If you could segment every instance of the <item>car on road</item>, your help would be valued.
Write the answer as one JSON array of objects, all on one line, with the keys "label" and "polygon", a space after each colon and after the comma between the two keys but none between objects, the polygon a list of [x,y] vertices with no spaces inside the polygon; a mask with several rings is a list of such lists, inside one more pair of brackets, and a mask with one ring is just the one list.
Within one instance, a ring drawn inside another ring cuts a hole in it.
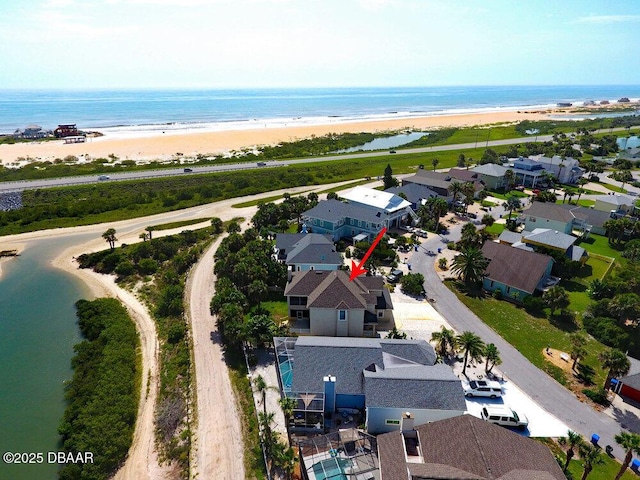
[{"label": "car on road", "polygon": [[184,168],[184,173],[190,173],[194,171],[190,168]]},{"label": "car on road", "polygon": [[516,412],[516,411],[509,407],[504,405],[484,405],[481,411],[481,418],[484,420],[494,424],[506,427],[513,427],[518,428],[521,430],[525,430],[528,426],[528,419],[524,414]]},{"label": "car on road", "polygon": [[501,384],[495,381],[483,380],[471,380],[463,389],[466,397],[485,397],[496,398],[501,397],[503,393]]},{"label": "car on road", "polygon": [[259,167],[263,167],[267,165],[266,162],[257,162],[257,166]]},{"label": "car on road", "polygon": [[110,176],[106,175],[100,175],[98,178],[98,180],[102,181],[109,180],[110,178]]},{"label": "car on road", "polygon": [[390,150],[389,152],[390,154],[394,154],[397,152],[394,150]]}]

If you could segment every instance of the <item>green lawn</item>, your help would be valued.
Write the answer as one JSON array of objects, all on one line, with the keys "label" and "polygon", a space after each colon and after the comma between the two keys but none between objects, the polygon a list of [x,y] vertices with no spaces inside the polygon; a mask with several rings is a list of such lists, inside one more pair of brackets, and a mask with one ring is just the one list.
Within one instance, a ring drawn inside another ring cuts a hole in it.
[{"label": "green lawn", "polygon": [[[594,466],[593,471],[588,475],[588,480],[613,480],[622,465],[616,460],[609,457],[603,453],[602,457],[604,461],[603,464]],[[583,473],[583,468],[581,460],[572,460],[568,469],[574,479],[576,480],[580,479]],[[623,480],[637,480],[638,478],[629,468],[620,479]]]},{"label": "green lawn", "polygon": [[[244,208],[258,205],[260,203],[267,203],[282,199],[282,195],[276,195],[274,196],[266,197],[261,199],[243,202],[231,205],[232,208]],[[299,194],[300,195],[303,193]]]},{"label": "green lawn", "polygon": [[158,225],[154,225],[153,227],[156,231],[165,230],[196,224],[212,220],[211,217],[205,217],[203,218],[199,218],[188,220],[172,222]]},{"label": "green lawn", "polygon": [[610,245],[606,236],[597,235],[592,233],[588,238],[583,240],[579,239],[575,244],[587,250],[590,254],[594,253],[603,256],[614,258],[620,261],[621,252],[615,249]]},{"label": "green lawn", "polygon": [[606,188],[615,192],[622,193],[626,193],[626,189],[625,191],[623,188],[616,186],[615,185],[603,182],[599,182],[599,184]]},{"label": "green lawn", "polygon": [[506,227],[506,224],[502,223],[494,223],[493,225],[489,226],[485,226],[485,231],[492,234],[496,236],[499,236]]},{"label": "green lawn", "polygon": [[583,313],[592,301],[588,295],[587,290],[593,280],[597,279],[602,280],[615,259],[593,253],[577,275],[569,280],[562,280],[560,285],[566,289],[569,295],[570,301],[570,309],[576,312]]},{"label": "green lawn", "polygon": [[[481,298],[469,296],[459,291],[451,281],[444,282],[458,297],[464,304],[488,325],[518,350],[530,361],[540,369],[547,372],[562,384],[567,384],[564,372],[544,360],[543,350],[549,345],[553,348],[568,352],[570,348],[569,334],[576,330],[576,326],[558,322],[544,317],[535,317],[528,314],[525,310],[506,301],[497,300],[487,296]],[[598,354],[607,348],[595,340],[590,340],[586,347],[588,354],[584,362],[594,369],[596,374],[594,380],[596,385],[604,384],[605,374],[599,366]]]},{"label": "green lawn", "polygon": [[288,321],[289,317],[288,307],[287,303],[284,299],[283,301],[270,301],[262,302],[261,306],[268,310],[271,314],[276,322],[277,323],[281,322]]}]

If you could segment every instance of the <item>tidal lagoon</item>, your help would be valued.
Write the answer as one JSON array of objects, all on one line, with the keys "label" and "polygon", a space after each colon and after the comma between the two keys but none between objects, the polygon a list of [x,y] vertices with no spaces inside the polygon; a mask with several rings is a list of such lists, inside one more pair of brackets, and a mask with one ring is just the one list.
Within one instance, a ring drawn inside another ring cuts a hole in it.
[{"label": "tidal lagoon", "polygon": [[77,235],[54,241],[40,241],[29,244],[19,257],[3,263],[0,284],[0,452],[27,452],[43,454],[43,463],[23,465],[8,465],[0,460],[0,479],[27,480],[53,479],[57,477],[58,465],[48,463],[47,453],[58,450],[59,444],[58,427],[65,407],[64,384],[72,375],[70,361],[73,355],[73,345],[80,341],[74,305],[77,299],[89,297],[88,291],[78,279],[49,265],[49,261],[65,248],[83,241],[87,236]]}]

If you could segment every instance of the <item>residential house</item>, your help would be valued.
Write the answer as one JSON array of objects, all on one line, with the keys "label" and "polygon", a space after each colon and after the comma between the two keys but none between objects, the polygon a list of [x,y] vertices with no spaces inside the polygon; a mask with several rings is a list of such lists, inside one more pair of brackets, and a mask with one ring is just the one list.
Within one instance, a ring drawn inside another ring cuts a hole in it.
[{"label": "residential house", "polygon": [[[402,413],[410,409],[417,425],[464,414],[466,407],[461,383],[447,364],[435,364],[436,356],[432,347],[424,340],[412,340],[315,337],[306,336],[294,338],[274,337],[274,342],[283,393],[297,401],[292,424],[294,429],[322,431],[331,422],[350,425],[349,415],[366,418],[366,428],[369,433],[375,434],[396,430],[402,418]],[[341,418],[336,412],[346,415]]]},{"label": "residential house", "polygon": [[561,252],[572,261],[577,261],[584,264],[588,258],[588,254],[584,248],[574,245],[577,240],[577,237],[553,230],[541,228],[537,228],[530,232],[525,230],[519,233],[504,230],[500,235],[498,239],[499,243],[510,245],[513,247],[526,249],[532,251],[536,251],[540,248],[555,250]]},{"label": "residential house", "polygon": [[422,480],[427,479],[450,480],[562,480],[566,478],[554,456],[544,444],[470,415],[458,416],[422,425],[415,426],[409,414],[398,431],[377,436],[380,478],[387,480]]},{"label": "residential house", "polygon": [[449,203],[453,202],[453,197],[450,191],[452,180],[450,175],[440,172],[432,171],[424,169],[419,169],[415,175],[402,179],[402,185],[417,184],[427,187]]},{"label": "residential house", "polygon": [[595,196],[595,202],[594,209],[601,211],[610,213],[613,212],[623,215],[633,213],[635,206],[635,199],[630,196],[618,193],[613,193],[608,195],[606,194]]},{"label": "residential house", "polygon": [[551,278],[551,271],[553,264],[553,260],[550,256],[518,248],[506,244],[490,241],[486,241],[481,250],[484,257],[488,259],[489,263],[485,270],[485,276],[483,280],[483,288],[491,293],[499,289],[504,297],[522,301],[526,296],[533,295],[537,290],[541,291],[553,284],[557,283],[557,279]]},{"label": "residential house", "polygon": [[35,124],[31,124],[26,126],[24,130],[16,130],[13,135],[18,138],[34,139],[45,138],[50,132],[43,130],[41,126]]},{"label": "residential house", "polygon": [[68,137],[79,136],[79,132],[75,124],[61,124],[54,130],[54,134],[56,138],[63,138]]},{"label": "residential house", "polygon": [[567,184],[576,184],[585,172],[586,170],[581,167],[578,160],[571,157],[567,157],[563,158],[556,155],[550,158],[543,156],[535,156],[531,159],[542,165],[545,171],[551,173],[560,183]]},{"label": "residential house", "polygon": [[389,291],[385,286],[382,277],[362,276],[350,281],[348,272],[341,270],[334,271],[318,270],[307,270],[290,274],[290,279],[285,288],[290,317],[296,321],[292,329],[294,332],[314,335],[359,337],[376,335],[378,322],[391,322],[393,306]]},{"label": "residential house", "polygon": [[276,251],[277,259],[287,265],[291,271],[321,270],[337,270],[343,263],[342,256],[337,252],[330,235],[325,235],[310,233],[298,233],[294,234],[280,233],[276,237]]},{"label": "residential house", "polygon": [[587,236],[591,232],[601,235],[606,234],[603,224],[610,219],[609,212],[604,212],[589,208],[568,204],[558,204],[546,202],[533,202],[528,209],[524,210],[519,219],[525,226],[525,230],[532,231],[537,228],[546,228],[565,233],[573,233],[580,236],[583,235]]},{"label": "residential house", "polygon": [[512,169],[515,175],[515,184],[522,185],[534,188],[540,184],[544,184],[546,177],[546,173],[542,164],[532,159],[521,157],[517,159],[510,159],[509,161],[508,168]]},{"label": "residential house", "polygon": [[486,163],[488,164],[479,165],[472,168],[471,171],[475,172],[478,176],[478,180],[482,182],[488,190],[496,190],[504,188],[506,187],[505,172],[510,169],[504,166],[492,163]]},{"label": "residential house", "polygon": [[631,161],[635,161],[639,159],[640,159],[640,147],[630,147],[628,148],[623,150],[618,153],[618,157],[622,159],[626,159]]},{"label": "residential house", "polygon": [[413,211],[417,211],[424,202],[425,201],[432,197],[439,198],[446,198],[432,190],[429,187],[415,183],[409,183],[404,185],[390,188],[385,190],[386,192],[400,196],[403,194],[410,203]]},{"label": "residential house", "polygon": [[334,199],[320,202],[313,208],[303,213],[302,218],[306,225],[315,233],[330,234],[334,241],[344,238],[358,237],[358,240],[365,240],[372,241],[383,228],[392,228],[411,223],[417,218],[411,207],[411,203],[392,193],[361,187],[357,187],[343,196],[346,202],[342,202]]},{"label": "residential house", "polygon": [[636,402],[640,402],[640,373],[635,373],[619,379],[613,379],[611,383],[614,390],[619,395]]},{"label": "residential house", "polygon": [[485,189],[485,185],[481,182],[478,175],[475,171],[463,169],[451,168],[446,174],[451,177],[452,181],[458,181],[462,183],[471,182],[474,186],[474,198],[478,198],[481,191]]}]

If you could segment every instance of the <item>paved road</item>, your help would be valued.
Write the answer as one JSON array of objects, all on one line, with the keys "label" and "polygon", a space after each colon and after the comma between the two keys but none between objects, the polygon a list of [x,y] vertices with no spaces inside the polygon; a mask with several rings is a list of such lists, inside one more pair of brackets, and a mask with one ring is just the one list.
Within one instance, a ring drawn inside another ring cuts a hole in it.
[{"label": "paved road", "polygon": [[[116,181],[143,179],[174,176],[179,175],[191,175],[207,173],[261,168],[278,167],[323,161],[332,161],[367,158],[383,156],[389,156],[389,151],[376,151],[342,155],[332,155],[282,161],[275,161],[265,162],[266,166],[258,167],[257,162],[253,162],[208,166],[189,166],[194,171],[185,173],[183,167],[109,174],[109,180],[98,181],[98,175],[79,176],[50,179],[9,182],[0,182],[0,193],[30,189],[45,188]],[[481,147],[499,146],[531,142],[532,136],[500,140],[493,140],[450,145],[442,145],[398,150],[398,155],[406,154],[471,149]],[[543,142],[552,140],[551,134],[543,136],[535,136],[532,141]],[[612,131],[624,130],[624,128],[616,128]],[[611,131],[608,128],[602,132]]]},{"label": "paved road", "polygon": [[[426,255],[424,251],[447,247],[440,236],[430,235],[419,251],[414,253],[410,260],[412,271],[422,273],[425,277],[425,288],[429,297],[435,299],[434,306],[443,317],[459,332],[470,330],[476,333],[487,343],[494,343],[500,351],[503,362],[500,368],[504,373],[506,378],[514,383],[546,410],[568,424],[572,430],[579,432],[588,440],[593,433],[600,434],[600,446],[610,445],[614,446],[614,455],[622,461],[625,452],[615,443],[614,436],[621,431],[621,426],[606,414],[597,412],[587,405],[582,403],[569,391],[535,366],[518,351],[475,315],[443,284],[435,271],[433,257]],[[450,229],[447,239],[453,241],[459,239],[462,224],[458,224]],[[500,213],[500,207],[495,207],[496,214]]]}]

